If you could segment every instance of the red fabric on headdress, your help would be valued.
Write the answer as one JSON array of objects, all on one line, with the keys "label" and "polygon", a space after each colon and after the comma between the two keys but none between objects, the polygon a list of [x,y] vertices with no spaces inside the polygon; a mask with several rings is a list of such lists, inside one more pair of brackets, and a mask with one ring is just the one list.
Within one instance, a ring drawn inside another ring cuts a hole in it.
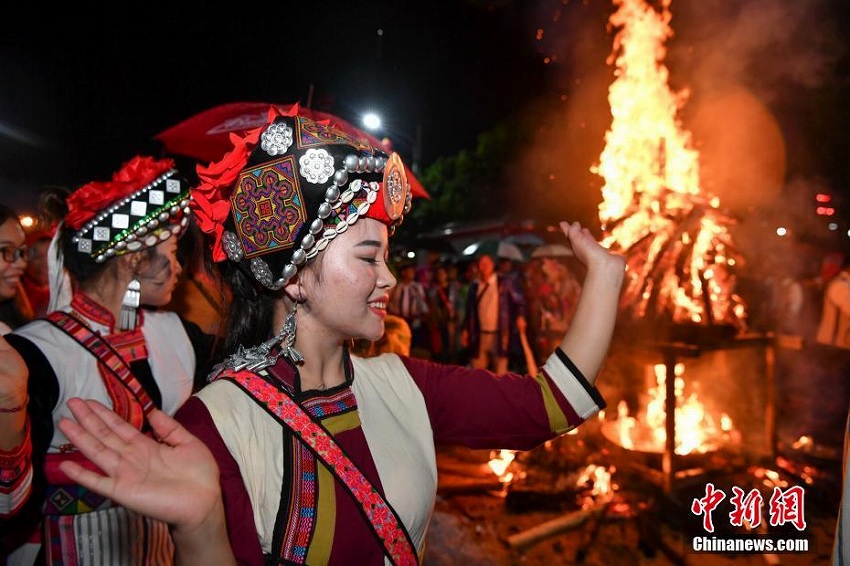
[{"label": "red fabric on headdress", "polygon": [[169,158],[159,160],[145,156],[136,156],[122,166],[113,176],[111,181],[107,182],[94,181],[80,187],[68,197],[67,202],[69,211],[64,221],[67,225],[76,230],[80,229],[83,225],[112,204],[128,196],[150,184],[160,175],[174,168],[174,161]]}]

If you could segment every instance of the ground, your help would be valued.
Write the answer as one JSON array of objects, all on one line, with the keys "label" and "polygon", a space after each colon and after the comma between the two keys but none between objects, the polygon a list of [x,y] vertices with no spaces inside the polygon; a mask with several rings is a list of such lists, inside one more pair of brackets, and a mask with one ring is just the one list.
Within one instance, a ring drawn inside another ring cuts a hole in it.
[{"label": "ground", "polygon": [[644,512],[638,517],[634,513],[610,514],[602,521],[592,517],[579,525],[524,545],[518,535],[544,523],[559,519],[572,512],[554,509],[544,501],[535,506],[534,500],[521,511],[516,511],[512,498],[487,476],[489,452],[443,447],[438,451],[438,467],[440,471],[440,487],[435,511],[427,540],[425,566],[554,565],[566,564],[603,565],[659,565],[678,564],[715,566],[728,565],[740,566],[774,564],[810,566],[830,563],[837,508],[837,498],[834,506],[816,501],[807,506],[807,533],[813,536],[814,548],[805,554],[759,555],[697,554],[689,552],[689,538],[669,511]]}]

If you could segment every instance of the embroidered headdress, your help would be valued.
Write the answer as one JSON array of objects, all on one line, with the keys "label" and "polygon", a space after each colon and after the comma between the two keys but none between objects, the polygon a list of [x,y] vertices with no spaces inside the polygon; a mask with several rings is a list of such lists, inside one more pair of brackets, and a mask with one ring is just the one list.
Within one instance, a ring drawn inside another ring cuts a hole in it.
[{"label": "embroidered headdress", "polygon": [[273,107],[269,112],[266,125],[247,132],[246,137],[230,136],[235,147],[219,161],[197,169],[200,184],[192,190],[191,207],[199,228],[213,236],[213,259],[220,262],[228,258],[268,289],[280,289],[335,238],[361,217],[377,218],[393,231],[411,207],[410,187],[400,158],[336,128],[329,122],[318,122],[298,115],[295,106],[285,113]]},{"label": "embroidered headdress", "polygon": [[159,160],[145,156],[136,156],[121,167],[108,182],[91,182],[74,191],[67,199],[68,213],[64,219],[65,224],[76,231],[72,239],[77,251],[89,255],[98,263],[115,256],[148,248],[180,233],[187,226],[190,196],[187,183],[179,177],[172,159]]}]

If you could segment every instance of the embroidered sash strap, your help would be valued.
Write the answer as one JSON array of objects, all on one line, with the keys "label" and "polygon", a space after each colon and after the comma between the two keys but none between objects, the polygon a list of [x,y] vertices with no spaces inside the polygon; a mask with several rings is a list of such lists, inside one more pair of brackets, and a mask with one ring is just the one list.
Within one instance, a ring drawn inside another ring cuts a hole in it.
[{"label": "embroidered sash strap", "polygon": [[327,466],[357,500],[376,534],[383,544],[386,556],[397,566],[409,566],[418,564],[418,559],[412,541],[394,510],[335,442],[330,434],[319,424],[313,421],[308,413],[284,390],[275,386],[252,372],[243,370],[236,372],[227,371],[219,377],[227,379],[239,385],[272,415],[296,434],[323,464]]},{"label": "embroidered sash strap", "polygon": [[63,331],[92,353],[98,361],[106,367],[133,395],[140,404],[145,417],[149,416],[155,406],[147,393],[132,373],[127,363],[113,347],[103,338],[94,332],[82,321],[73,315],[60,311],[54,311],[48,314],[45,318]]}]

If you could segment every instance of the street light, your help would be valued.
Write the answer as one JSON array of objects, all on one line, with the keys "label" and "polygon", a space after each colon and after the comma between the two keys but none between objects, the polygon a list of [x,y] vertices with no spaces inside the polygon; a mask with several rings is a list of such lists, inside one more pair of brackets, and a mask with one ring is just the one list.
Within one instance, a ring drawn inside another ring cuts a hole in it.
[{"label": "street light", "polygon": [[381,119],[379,115],[373,112],[369,112],[364,115],[362,119],[364,126],[368,129],[373,131],[377,130],[381,128],[382,123]]},{"label": "street light", "polygon": [[421,144],[422,130],[419,124],[416,125],[416,132],[413,139],[395,130],[389,130],[384,124],[379,114],[370,111],[362,116],[362,122],[364,127],[369,130],[375,132],[380,130],[384,133],[389,134],[393,137],[402,138],[412,145],[411,169],[416,176],[420,173],[419,168],[419,164],[421,160]]}]

